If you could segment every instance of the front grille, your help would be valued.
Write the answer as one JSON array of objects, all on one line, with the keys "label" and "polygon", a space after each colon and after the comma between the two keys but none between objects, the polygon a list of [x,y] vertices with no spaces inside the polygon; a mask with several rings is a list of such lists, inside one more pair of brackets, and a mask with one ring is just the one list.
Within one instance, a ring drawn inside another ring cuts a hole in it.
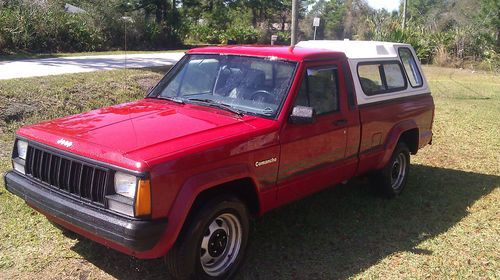
[{"label": "front grille", "polygon": [[44,149],[30,145],[28,148],[25,169],[27,175],[39,180],[51,186],[51,187],[103,206],[105,201],[104,197],[107,194],[110,171],[100,167],[95,166],[74,158],[66,157]]}]

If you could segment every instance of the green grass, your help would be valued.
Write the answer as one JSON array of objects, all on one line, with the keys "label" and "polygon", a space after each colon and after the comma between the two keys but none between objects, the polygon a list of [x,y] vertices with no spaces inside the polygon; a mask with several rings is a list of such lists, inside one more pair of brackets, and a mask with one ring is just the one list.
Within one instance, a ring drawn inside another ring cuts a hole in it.
[{"label": "green grass", "polygon": [[27,59],[36,59],[47,58],[62,57],[83,56],[87,56],[110,55],[122,55],[126,53],[129,54],[139,54],[158,53],[181,52],[187,51],[184,49],[178,49],[180,50],[175,50],[141,51],[128,51],[126,52],[122,50],[113,51],[91,52],[64,53],[19,53],[8,55],[0,55],[0,61],[7,61]]},{"label": "green grass", "polygon": [[[450,279],[500,279],[500,76],[489,73],[474,73],[464,70],[430,67],[425,70],[436,104],[433,145],[425,148],[412,158],[411,174],[405,191],[399,198],[388,200],[374,195],[366,178],[356,179],[346,185],[337,186],[267,214],[253,224],[247,258],[237,278],[242,279]],[[113,251],[100,245],[74,235],[67,237],[48,223],[46,219],[0,186],[0,279],[64,278],[77,279],[137,279],[156,279],[166,277],[162,260],[141,261]],[[122,70],[0,81],[0,174],[9,169],[13,132],[22,125],[142,97],[147,87],[160,78],[164,69],[128,70],[128,75]]]}]

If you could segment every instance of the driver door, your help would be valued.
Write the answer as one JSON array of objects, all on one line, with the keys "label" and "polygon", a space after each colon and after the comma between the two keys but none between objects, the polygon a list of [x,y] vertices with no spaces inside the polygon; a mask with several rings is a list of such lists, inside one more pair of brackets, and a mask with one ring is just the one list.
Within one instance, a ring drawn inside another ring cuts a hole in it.
[{"label": "driver door", "polygon": [[314,111],[314,118],[312,123],[305,124],[293,123],[289,120],[281,132],[281,149],[280,164],[278,176],[278,200],[284,203],[315,192],[325,187],[338,183],[351,174],[341,174],[341,164],[345,157],[348,125],[346,114],[348,109],[345,103],[346,92],[339,85],[339,79],[343,77],[341,65],[333,63],[306,67],[302,77],[301,87],[296,95],[293,106],[313,107]]}]

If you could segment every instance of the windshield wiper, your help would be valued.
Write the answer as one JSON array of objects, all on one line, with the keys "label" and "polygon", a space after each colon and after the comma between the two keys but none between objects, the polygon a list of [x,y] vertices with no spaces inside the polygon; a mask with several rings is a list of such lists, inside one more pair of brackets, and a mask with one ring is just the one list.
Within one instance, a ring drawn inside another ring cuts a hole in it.
[{"label": "windshield wiper", "polygon": [[210,106],[225,110],[233,113],[239,115],[237,116],[242,116],[244,115],[240,110],[236,109],[225,103],[218,102],[211,99],[189,98],[188,101],[192,101],[202,103],[204,103]]},{"label": "windshield wiper", "polygon": [[158,96],[155,98],[159,99],[171,101],[179,104],[184,104],[186,103],[182,100],[174,97],[168,97]]}]

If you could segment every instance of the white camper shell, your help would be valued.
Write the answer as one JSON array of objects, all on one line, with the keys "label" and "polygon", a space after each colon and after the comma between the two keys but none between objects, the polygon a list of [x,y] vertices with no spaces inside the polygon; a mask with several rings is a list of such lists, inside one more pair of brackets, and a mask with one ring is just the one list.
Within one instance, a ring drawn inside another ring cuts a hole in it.
[{"label": "white camper shell", "polygon": [[295,46],[304,48],[325,49],[331,51],[341,52],[345,54],[348,60],[350,67],[356,92],[357,100],[358,105],[368,104],[376,102],[385,101],[398,98],[430,93],[427,82],[422,71],[420,63],[412,46],[408,44],[372,41],[328,40],[311,40],[309,41],[301,41]]}]

